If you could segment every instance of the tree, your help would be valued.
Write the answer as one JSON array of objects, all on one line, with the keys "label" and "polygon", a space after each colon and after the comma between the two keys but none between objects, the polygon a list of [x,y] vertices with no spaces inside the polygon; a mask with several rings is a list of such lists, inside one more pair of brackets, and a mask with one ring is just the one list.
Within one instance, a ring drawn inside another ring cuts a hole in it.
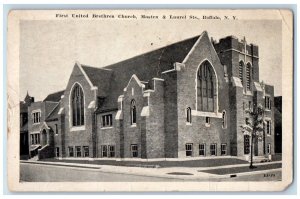
[{"label": "tree", "polygon": [[255,168],[253,165],[253,155],[254,139],[256,138],[261,139],[263,136],[265,119],[264,118],[264,111],[265,113],[263,106],[260,104],[259,104],[252,110],[248,109],[244,111],[250,115],[250,117],[247,121],[246,119],[245,125],[241,126],[242,127],[242,131],[243,133],[247,133],[249,134],[251,138],[250,147],[250,163],[249,168],[251,169]]}]

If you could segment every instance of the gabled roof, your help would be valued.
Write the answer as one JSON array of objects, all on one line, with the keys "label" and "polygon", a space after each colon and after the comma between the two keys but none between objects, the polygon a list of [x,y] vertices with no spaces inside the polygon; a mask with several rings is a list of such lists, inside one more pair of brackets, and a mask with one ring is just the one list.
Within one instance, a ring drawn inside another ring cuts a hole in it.
[{"label": "gabled roof", "polygon": [[98,96],[104,97],[108,95],[109,94],[111,77],[113,73],[113,71],[100,68],[97,68],[85,65],[81,65],[82,69],[83,69],[90,80],[92,84],[98,88]]},{"label": "gabled roof", "polygon": [[[104,112],[110,110],[117,110],[118,104],[118,97],[123,94],[124,90],[132,76],[134,75],[148,87],[151,88],[153,77],[161,78],[163,72],[174,68],[174,64],[177,62],[182,63],[203,33],[201,35],[181,41],[169,45],[143,54],[102,68],[97,68],[77,63],[74,65],[78,67],[86,78],[92,89],[97,86],[98,90],[98,98],[100,98],[101,105],[99,102],[97,112]],[[62,95],[64,91],[61,91],[54,94],[50,94],[44,101],[49,100],[60,100],[58,96]],[[54,112],[54,111],[49,116],[50,120]]]},{"label": "gabled roof", "polygon": [[[174,68],[173,64],[176,62],[180,62],[181,63],[190,51],[200,36],[197,36],[192,38],[181,41],[164,47],[129,59],[104,67],[101,71],[104,69],[108,69],[113,71],[113,75],[111,77],[109,95],[105,100],[103,104],[98,111],[102,111],[109,110],[117,108],[117,100],[119,96],[123,93],[123,90],[134,73],[141,81],[150,82],[154,76],[160,78],[163,71],[169,70]],[[103,83],[108,80],[105,77],[105,81],[100,81]]]},{"label": "gabled roof", "polygon": [[59,91],[48,95],[43,101],[46,102],[44,101],[59,102],[61,98],[61,97],[64,93],[64,90],[60,91]]},{"label": "gabled roof", "polygon": [[49,114],[46,118],[45,122],[46,121],[47,122],[57,120],[59,115],[58,114],[58,113],[60,109],[60,103],[58,103],[55,107]]}]

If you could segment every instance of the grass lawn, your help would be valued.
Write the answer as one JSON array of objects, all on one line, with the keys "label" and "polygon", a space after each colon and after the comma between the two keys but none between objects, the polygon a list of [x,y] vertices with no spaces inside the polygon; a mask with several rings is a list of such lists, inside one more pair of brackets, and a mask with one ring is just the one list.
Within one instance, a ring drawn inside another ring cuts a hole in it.
[{"label": "grass lawn", "polygon": [[[205,170],[201,170],[201,172],[203,172],[220,175],[233,174],[238,173],[249,172],[263,170],[274,169],[278,168],[282,168],[282,163],[276,163],[272,164],[260,165],[256,166],[256,168],[250,169],[249,166],[238,167],[230,168],[217,169]],[[255,167],[255,164],[254,165]]]},{"label": "grass lawn", "polygon": [[121,166],[142,167],[195,167],[203,167],[220,166],[227,165],[244,164],[249,162],[243,160],[232,158],[219,158],[217,159],[206,159],[198,160],[176,161],[149,161],[145,162],[139,161],[127,161],[105,160],[96,160],[92,161],[86,160],[67,160],[49,159],[45,159],[39,161],[50,162],[64,162],[71,163],[86,164],[107,165]]}]

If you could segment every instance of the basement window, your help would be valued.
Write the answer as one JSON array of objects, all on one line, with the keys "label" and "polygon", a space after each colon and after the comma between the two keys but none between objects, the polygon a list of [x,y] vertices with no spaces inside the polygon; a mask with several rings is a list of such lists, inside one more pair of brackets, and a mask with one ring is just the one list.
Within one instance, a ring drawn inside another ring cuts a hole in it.
[{"label": "basement window", "polygon": [[201,156],[205,156],[205,144],[200,144],[199,147],[199,155]]},{"label": "basement window", "polygon": [[133,144],[132,143],[131,148],[132,157],[138,157],[138,146],[135,144]]},{"label": "basement window", "polygon": [[192,156],[193,152],[193,144],[187,144],[185,145],[186,151],[186,156],[189,157],[187,156]]},{"label": "basement window", "polygon": [[89,157],[89,146],[83,146],[83,153],[84,157]]},{"label": "basement window", "polygon": [[81,157],[81,147],[80,146],[76,146],[76,157]]},{"label": "basement window", "polygon": [[227,145],[225,144],[221,144],[221,155],[226,155],[227,153]]},{"label": "basement window", "polygon": [[211,156],[216,156],[217,155],[216,150],[216,146],[218,145],[214,144],[211,144],[210,147],[210,152]]},{"label": "basement window", "polygon": [[69,149],[69,157],[74,157],[74,148],[72,147],[68,147]]}]

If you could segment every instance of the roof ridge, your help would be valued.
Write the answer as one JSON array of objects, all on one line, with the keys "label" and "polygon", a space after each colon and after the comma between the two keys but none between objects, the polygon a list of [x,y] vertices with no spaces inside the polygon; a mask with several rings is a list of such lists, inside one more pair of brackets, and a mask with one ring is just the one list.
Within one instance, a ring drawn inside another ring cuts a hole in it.
[{"label": "roof ridge", "polygon": [[65,89],[55,92],[49,94],[49,95],[59,93],[65,91]]},{"label": "roof ridge", "polygon": [[109,67],[123,62],[128,61],[133,59],[147,54],[155,51],[162,50],[173,45],[178,44],[182,42],[183,42],[194,39],[199,38],[205,31],[199,35],[192,37],[182,40],[178,41],[174,43],[172,43],[168,45],[155,49],[146,52],[132,57],[125,59],[121,61],[110,64],[103,67],[101,68],[106,69],[106,67]]},{"label": "roof ridge", "polygon": [[[57,94],[62,93],[63,96],[63,94],[65,90],[66,89],[62,90],[48,94],[42,101],[45,102],[59,102],[57,101],[52,101],[54,100],[50,101],[52,100],[46,100],[49,96]],[[61,97],[60,95],[59,97]]]},{"label": "roof ridge", "polygon": [[97,69],[108,71],[112,71],[112,69],[107,69],[102,67],[100,68],[96,67],[83,64],[81,64],[82,68],[86,68]]},{"label": "roof ridge", "polygon": [[117,64],[133,59],[147,54],[155,51],[162,50],[173,45],[178,44],[182,42],[183,42],[194,39],[201,37],[205,31],[203,32],[199,35],[194,36],[183,40],[178,41],[174,43],[172,43],[168,45],[155,49],[146,52],[129,58],[113,63],[100,68],[98,67],[82,64],[81,63],[82,68],[87,67],[85,68],[97,69],[111,71],[113,70],[109,68],[106,68],[114,65]]}]

